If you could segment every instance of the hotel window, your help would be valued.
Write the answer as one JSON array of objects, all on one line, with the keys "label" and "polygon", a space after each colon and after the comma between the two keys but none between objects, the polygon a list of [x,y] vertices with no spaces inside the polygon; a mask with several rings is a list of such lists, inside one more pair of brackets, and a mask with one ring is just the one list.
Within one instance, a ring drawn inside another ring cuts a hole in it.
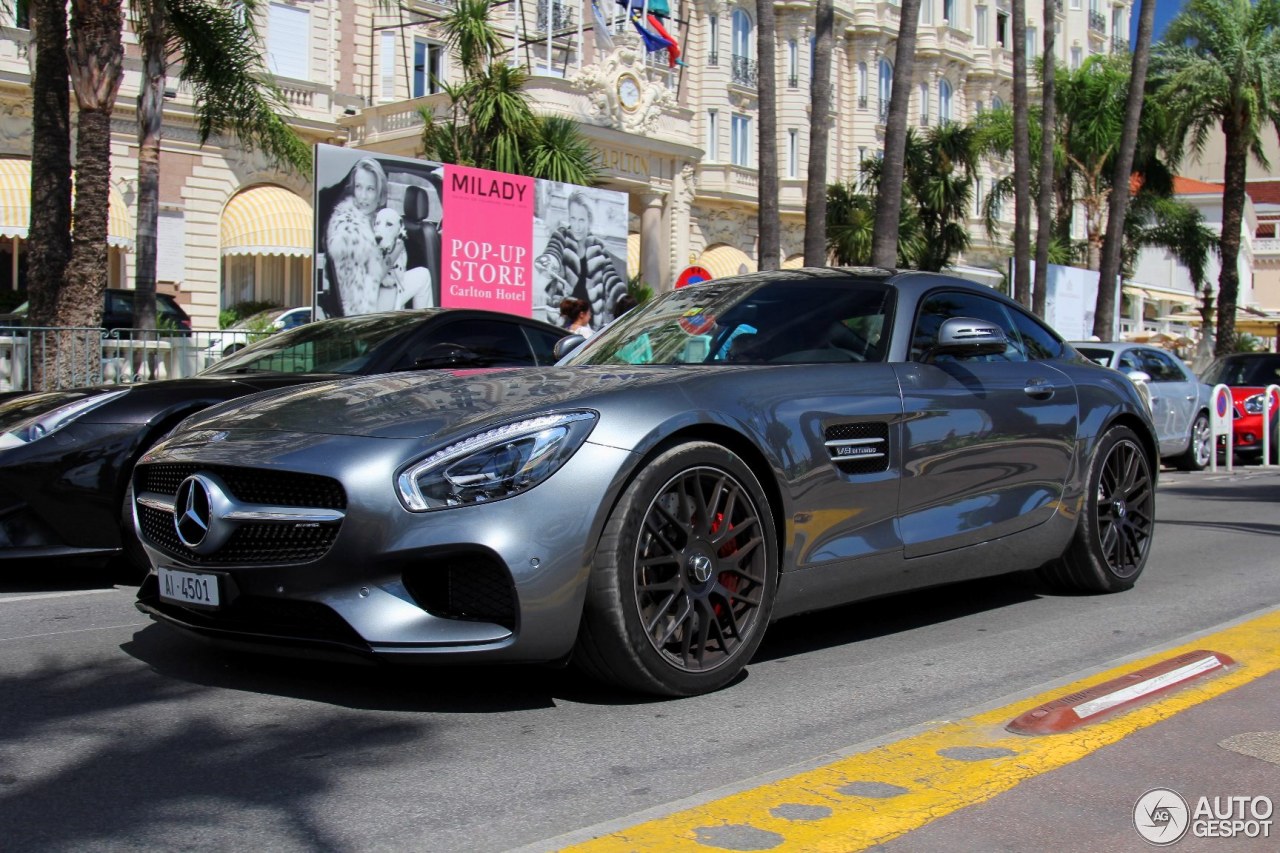
[{"label": "hotel window", "polygon": [[742,9],[734,9],[732,16],[732,55],[736,58],[749,59],[752,55],[752,21],[748,14]]},{"label": "hotel window", "polygon": [[1033,61],[1038,57],[1039,45],[1038,32],[1038,28],[1029,26],[1026,29],[1026,52],[1028,61]]},{"label": "hotel window", "polygon": [[310,15],[308,10],[271,3],[269,9],[267,43],[267,69],[273,76],[298,80],[309,80]]},{"label": "hotel window", "polygon": [[974,180],[974,198],[975,202],[974,209],[974,216],[982,216],[983,194],[983,184],[980,176]]},{"label": "hotel window", "polygon": [[868,69],[865,62],[858,63],[858,108],[863,109],[867,108],[868,88]]},{"label": "hotel window", "polygon": [[[998,198],[993,200],[992,209],[992,215],[994,219],[1001,219],[1003,209]],[[990,180],[990,194],[995,195],[999,181],[993,176]]]},{"label": "hotel window", "polygon": [[709,65],[714,66],[718,64],[718,16],[712,14],[708,19],[708,39],[710,47],[709,52]]},{"label": "hotel window", "polygon": [[1082,63],[1082,48],[1079,46],[1073,46],[1070,50],[1070,66],[1071,70],[1078,70]]},{"label": "hotel window", "polygon": [[379,57],[381,97],[384,100],[394,100],[396,95],[395,88],[396,44],[396,33],[392,31],[382,31],[380,35],[380,46]]},{"label": "hotel window", "polygon": [[929,103],[930,99],[929,92],[929,88],[927,84],[921,83],[918,88],[919,102],[919,121],[921,126],[926,126],[929,122]]},{"label": "hotel window", "polygon": [[1071,0],[1070,4],[1070,8],[1074,10],[1078,10],[1082,8],[1081,0]]},{"label": "hotel window", "polygon": [[993,97],[991,105],[991,109],[994,111],[999,111],[1003,109],[1004,105],[1002,99],[998,97]]},{"label": "hotel window", "polygon": [[732,146],[731,155],[731,161],[735,166],[750,167],[750,152],[751,120],[747,116],[735,114],[732,118],[731,139]]},{"label": "hotel window", "polygon": [[718,114],[716,110],[709,110],[707,116],[706,155],[707,162],[718,162]]},{"label": "hotel window", "polygon": [[799,74],[799,68],[798,45],[796,39],[788,40],[788,86],[793,88],[798,86]]},{"label": "hotel window", "polygon": [[883,123],[886,117],[892,90],[893,72],[892,66],[887,59],[881,59],[879,65],[879,92],[878,90],[880,119]]},{"label": "hotel window", "polygon": [[975,8],[974,29],[974,33],[976,45],[980,47],[986,47],[988,44],[988,10],[986,6],[979,6]]},{"label": "hotel window", "polygon": [[940,125],[946,125],[951,121],[952,115],[952,91],[950,83],[944,79],[939,82],[938,88],[939,94],[938,113]]},{"label": "hotel window", "polygon": [[413,91],[412,96],[416,98],[442,91],[440,84],[444,79],[444,45],[438,43],[416,40],[414,46]]},{"label": "hotel window", "polygon": [[997,11],[996,18],[996,43],[1001,47],[1008,47],[1008,35],[1009,15],[1003,12]]},{"label": "hotel window", "polygon": [[864,165],[867,158],[867,150],[865,146],[859,146],[858,151],[858,157],[857,168],[860,174],[866,171]]},{"label": "hotel window", "polygon": [[788,133],[787,168],[789,178],[796,178],[798,174],[798,133],[796,129],[790,129]]},{"label": "hotel window", "polygon": [[936,0],[921,0],[919,15],[919,23],[923,25],[933,25],[933,4]]},{"label": "hotel window", "polygon": [[14,6],[14,27],[22,29],[30,29],[30,0],[17,0]]},{"label": "hotel window", "polygon": [[956,26],[960,23],[957,16],[957,11],[956,0],[943,0],[943,20],[952,26]]}]

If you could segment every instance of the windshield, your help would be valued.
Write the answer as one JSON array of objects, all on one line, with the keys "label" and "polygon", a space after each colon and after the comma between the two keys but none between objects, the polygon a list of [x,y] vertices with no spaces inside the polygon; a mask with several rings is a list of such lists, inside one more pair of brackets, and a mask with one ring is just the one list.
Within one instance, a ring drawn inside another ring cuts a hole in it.
[{"label": "windshield", "polygon": [[267,337],[225,358],[203,371],[200,375],[214,375],[270,372],[291,373],[358,373],[373,357],[376,349],[386,341],[437,313],[437,310],[394,312],[325,320],[305,325]]},{"label": "windshield", "polygon": [[1102,366],[1108,367],[1112,366],[1112,360],[1116,355],[1113,351],[1106,349],[1083,346],[1079,344],[1074,344],[1076,350],[1089,359]]},{"label": "windshield", "polygon": [[735,278],[732,282],[709,282],[678,289],[628,313],[590,339],[562,363],[571,365],[600,364],[662,365],[755,363],[760,364],[880,361],[884,356],[882,345],[891,303],[891,288],[877,280],[815,278],[799,273],[771,272]]},{"label": "windshield", "polygon": [[1203,382],[1211,385],[1222,384],[1230,386],[1263,386],[1280,383],[1280,355],[1256,358],[1238,359],[1220,359],[1213,362],[1203,375]]}]

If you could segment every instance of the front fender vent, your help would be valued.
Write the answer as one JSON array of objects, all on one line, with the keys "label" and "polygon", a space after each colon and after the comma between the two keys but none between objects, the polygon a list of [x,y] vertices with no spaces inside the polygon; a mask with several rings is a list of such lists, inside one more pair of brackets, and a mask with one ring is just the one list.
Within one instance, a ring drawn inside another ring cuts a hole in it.
[{"label": "front fender vent", "polygon": [[887,471],[889,464],[888,424],[881,422],[858,422],[828,426],[824,432],[825,446],[832,461],[841,472],[847,474],[867,474]]}]

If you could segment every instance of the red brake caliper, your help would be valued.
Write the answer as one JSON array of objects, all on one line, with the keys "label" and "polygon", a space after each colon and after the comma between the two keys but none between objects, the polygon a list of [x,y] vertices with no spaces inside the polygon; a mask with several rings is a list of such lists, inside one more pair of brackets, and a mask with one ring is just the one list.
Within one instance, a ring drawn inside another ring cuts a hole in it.
[{"label": "red brake caliper", "polygon": [[[723,571],[718,577],[718,582],[731,592],[737,592],[740,581],[739,575],[729,571]],[[717,555],[721,558],[727,558],[738,551],[736,540],[731,539],[722,546]],[[710,529],[711,535],[716,535],[725,521],[723,513],[717,513]],[[717,602],[713,608],[718,619],[722,614],[723,603]],[[733,531],[733,525],[729,522],[728,529]]]}]

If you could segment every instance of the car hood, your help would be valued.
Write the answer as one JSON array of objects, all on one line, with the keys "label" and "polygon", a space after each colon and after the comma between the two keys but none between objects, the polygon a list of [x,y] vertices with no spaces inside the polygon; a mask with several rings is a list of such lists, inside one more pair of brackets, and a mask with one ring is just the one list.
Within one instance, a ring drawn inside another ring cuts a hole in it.
[{"label": "car hood", "polygon": [[669,393],[671,380],[700,368],[676,367],[578,367],[457,370],[388,374],[307,385],[223,406],[190,419],[185,429],[277,431],[306,434],[354,435],[387,438],[421,438],[491,423],[517,419],[533,413],[572,408],[595,408],[605,397],[624,389],[635,392],[662,384]]}]

